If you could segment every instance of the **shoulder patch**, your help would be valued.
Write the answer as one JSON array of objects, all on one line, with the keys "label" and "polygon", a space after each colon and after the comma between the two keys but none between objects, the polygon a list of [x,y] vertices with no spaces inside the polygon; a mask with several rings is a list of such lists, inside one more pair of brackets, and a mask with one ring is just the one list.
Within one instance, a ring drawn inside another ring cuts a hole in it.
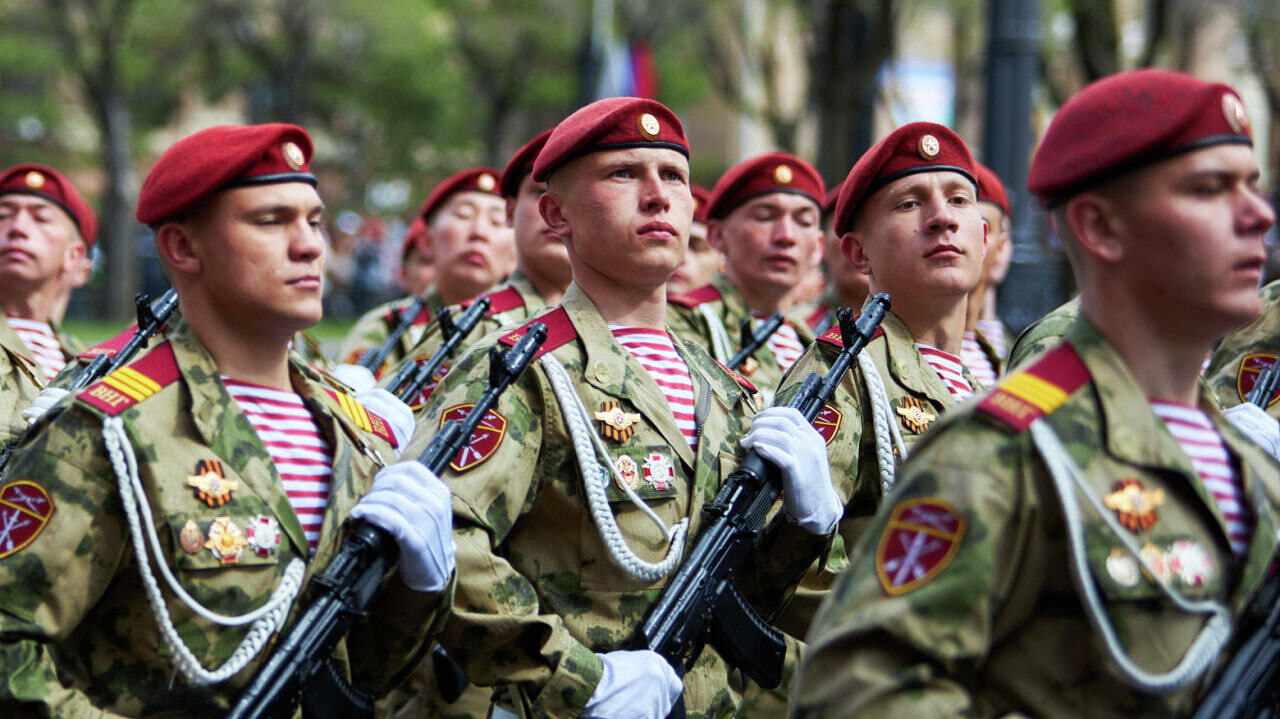
[{"label": "shoulder patch", "polygon": [[114,357],[133,337],[137,330],[137,325],[133,324],[119,335],[87,349],[77,355],[78,359],[91,360],[97,356],[105,354],[109,357]]},{"label": "shoulder patch", "polygon": [[[490,409],[474,430],[466,445],[461,448],[448,465],[457,472],[465,472],[484,462],[496,452],[505,437],[507,420],[494,409]],[[453,405],[441,414],[440,427],[450,420],[463,421],[474,407],[474,403]]]},{"label": "shoulder patch", "polygon": [[1089,382],[1090,378],[1087,368],[1070,343],[1062,343],[1024,369],[1013,373],[1002,380],[977,405],[978,410],[999,420],[1017,432],[1025,431],[1033,421],[1056,410],[1075,392]]},{"label": "shoulder patch", "polygon": [[56,509],[52,499],[44,488],[31,480],[21,479],[7,482],[0,490],[0,559],[16,554],[31,543],[46,526]]},{"label": "shoulder patch", "polygon": [[757,388],[753,383],[740,373],[730,368],[720,361],[713,358],[716,364],[741,386],[754,394],[758,392]]},{"label": "shoulder patch", "polygon": [[78,394],[78,399],[110,416],[115,416],[132,406],[159,392],[163,388],[176,381],[180,375],[179,369],[170,343],[165,341],[139,359],[107,375]]},{"label": "shoulder patch", "polygon": [[902,500],[894,507],[878,542],[875,558],[875,568],[882,588],[889,596],[899,596],[929,583],[948,565],[958,551],[964,537],[967,522],[951,503],[936,497]]},{"label": "shoulder patch", "polygon": [[[818,337],[817,341],[839,348],[843,348],[843,340],[838,322],[823,334]],[[872,337],[873,340],[884,335],[884,331],[881,327],[877,327]]]},{"label": "shoulder patch", "polygon": [[380,416],[367,410],[364,406],[351,395],[328,387],[322,388],[329,394],[342,410],[355,424],[361,431],[373,434],[388,442],[393,447],[399,447],[394,435],[391,430],[389,424]]},{"label": "shoulder patch", "polygon": [[720,299],[722,296],[720,292],[714,285],[709,284],[702,287],[674,296],[668,297],[668,302],[678,306],[691,309],[703,304]]},{"label": "shoulder patch", "polygon": [[500,338],[499,342],[508,347],[514,346],[517,341],[527,333],[531,325],[535,323],[543,323],[547,329],[547,338],[531,359],[536,360],[545,354],[571,341],[577,337],[576,330],[563,306],[558,308],[532,319],[525,324]]},{"label": "shoulder patch", "polygon": [[[524,307],[525,303],[524,299],[514,287],[507,287],[485,295],[490,301],[490,307],[485,317],[491,317],[495,314],[513,309]],[[468,300],[459,305],[464,308],[470,307],[474,300]]]},{"label": "shoulder patch", "polygon": [[[1259,375],[1271,367],[1277,360],[1277,355],[1269,353],[1252,353],[1244,357],[1240,362],[1237,373],[1237,391],[1241,402],[1245,402],[1247,396],[1253,388]],[[1267,400],[1268,408],[1280,398],[1280,388],[1277,388]]]}]

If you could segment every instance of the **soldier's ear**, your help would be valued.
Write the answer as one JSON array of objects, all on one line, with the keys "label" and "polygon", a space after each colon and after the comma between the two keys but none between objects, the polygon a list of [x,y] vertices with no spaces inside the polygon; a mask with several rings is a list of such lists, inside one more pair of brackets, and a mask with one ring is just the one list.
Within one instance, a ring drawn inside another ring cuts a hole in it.
[{"label": "soldier's ear", "polygon": [[846,260],[859,272],[871,276],[871,270],[864,246],[862,234],[855,230],[848,232],[841,236],[841,251]]},{"label": "soldier's ear", "polygon": [[571,226],[562,206],[560,193],[548,190],[539,197],[539,210],[543,220],[552,231],[562,238],[569,238],[571,234]]},{"label": "soldier's ear", "polygon": [[708,244],[722,254],[727,256],[727,244],[723,221],[719,220],[708,220],[706,224],[707,230],[707,238]]},{"label": "soldier's ear", "polygon": [[155,237],[157,252],[166,265],[176,272],[187,275],[199,275],[203,268],[196,241],[189,225],[184,222],[166,222],[157,229]]},{"label": "soldier's ear", "polygon": [[1125,256],[1123,221],[1114,204],[1110,199],[1097,192],[1084,192],[1070,199],[1063,210],[1068,230],[1082,249],[1088,254],[1108,264],[1120,262]]}]

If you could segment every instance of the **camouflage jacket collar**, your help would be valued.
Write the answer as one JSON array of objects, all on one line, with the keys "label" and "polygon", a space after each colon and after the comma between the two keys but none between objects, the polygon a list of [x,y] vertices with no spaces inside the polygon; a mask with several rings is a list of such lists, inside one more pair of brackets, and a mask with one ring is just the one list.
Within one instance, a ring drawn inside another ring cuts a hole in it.
[{"label": "camouflage jacket collar", "polygon": [[547,302],[530,279],[517,267],[509,276],[506,282],[502,286],[509,286],[515,289],[523,300],[526,312],[532,313],[546,306]]},{"label": "camouflage jacket collar", "polygon": [[46,384],[45,376],[35,361],[31,351],[6,321],[0,321],[0,347],[10,355],[14,364],[35,383],[38,388],[44,388]]},{"label": "camouflage jacket collar", "polygon": [[[913,337],[907,327],[898,316],[889,310],[881,323],[889,371],[896,383],[913,393],[924,395],[947,411],[957,404],[943,381],[917,348]],[[966,371],[966,377],[973,388],[977,386]]]}]

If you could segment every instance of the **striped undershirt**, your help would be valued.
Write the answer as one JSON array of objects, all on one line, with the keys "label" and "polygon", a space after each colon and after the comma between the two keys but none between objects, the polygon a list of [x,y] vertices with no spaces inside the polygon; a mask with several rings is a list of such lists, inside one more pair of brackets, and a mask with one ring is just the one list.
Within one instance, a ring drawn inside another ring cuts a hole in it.
[{"label": "striped undershirt", "polygon": [[1239,475],[1219,433],[1205,413],[1198,409],[1181,404],[1159,400],[1150,400],[1152,409],[1183,448],[1206,489],[1210,492],[1226,522],[1228,538],[1233,552],[1238,556],[1247,550],[1253,531],[1253,513],[1244,501]]},{"label": "striped undershirt", "polygon": [[965,400],[972,396],[973,390],[963,374],[963,364],[959,357],[927,345],[916,343],[917,349],[942,380],[953,397],[958,402]]},{"label": "striped undershirt", "polygon": [[[783,372],[787,371],[798,359],[803,353],[805,349],[796,332],[789,322],[784,321],[774,333],[767,339],[766,344]],[[753,326],[757,327],[768,318],[767,314],[752,311]]]},{"label": "striped undershirt", "polygon": [[46,380],[52,380],[65,365],[66,361],[61,350],[61,346],[49,323],[41,321],[7,317],[8,324],[30,350],[34,359],[45,375]]},{"label": "striped undershirt", "polygon": [[965,367],[983,389],[993,386],[996,380],[996,372],[994,367],[978,341],[976,333],[972,332],[965,332],[963,336],[961,358]]},{"label": "striped undershirt", "polygon": [[664,331],[655,329],[619,327],[610,325],[610,329],[617,342],[634,357],[650,375],[666,397],[677,426],[693,449],[697,446],[697,429],[695,419],[695,400],[692,380],[686,363],[676,350],[668,334]]},{"label": "striped undershirt", "polygon": [[290,503],[304,531],[310,549],[314,553],[320,536],[324,512],[328,501],[333,459],[331,448],[300,396],[295,393],[243,382],[222,376],[224,384],[259,435],[280,475]]},{"label": "striped undershirt", "polygon": [[987,340],[994,352],[999,357],[1005,357],[1008,349],[1005,345],[1005,338],[1004,327],[1000,320],[996,319],[978,319],[976,322],[976,329]]}]

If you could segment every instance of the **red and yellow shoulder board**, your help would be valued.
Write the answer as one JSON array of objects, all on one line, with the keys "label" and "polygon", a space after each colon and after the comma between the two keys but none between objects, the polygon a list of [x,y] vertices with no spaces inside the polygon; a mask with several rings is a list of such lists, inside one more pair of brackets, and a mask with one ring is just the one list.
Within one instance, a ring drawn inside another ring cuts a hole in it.
[{"label": "red and yellow shoulder board", "polygon": [[176,381],[180,375],[179,369],[170,343],[165,341],[139,359],[107,375],[78,394],[78,399],[110,416],[115,416],[132,406],[159,392],[163,388]]},{"label": "red and yellow shoulder board", "polygon": [[[490,301],[490,307],[485,317],[491,317],[495,314],[526,306],[524,299],[514,287],[507,287],[485,295]],[[459,305],[465,309],[471,306],[474,300],[467,300]]]},{"label": "red and yellow shoulder board", "polygon": [[[843,348],[843,343],[840,326],[837,323],[826,332],[817,338],[817,341],[839,348]],[[881,337],[884,333],[882,328],[877,327],[872,339]]]},{"label": "red and yellow shoulder board", "polygon": [[132,338],[136,332],[138,326],[134,324],[118,335],[106,341],[85,350],[78,354],[78,358],[84,360],[93,360],[96,356],[104,354],[113,358]]},{"label": "red and yellow shoulder board", "polygon": [[720,299],[722,296],[720,292],[714,285],[709,284],[702,287],[674,296],[668,297],[668,302],[675,305],[691,309],[705,303]]},{"label": "red and yellow shoulder board", "polygon": [[1090,381],[1088,369],[1070,343],[1062,343],[1025,369],[1013,373],[1000,381],[992,391],[977,404],[978,410],[999,420],[1019,433],[1026,430],[1034,420],[1051,413],[1067,401],[1070,396]]},{"label": "red and yellow shoulder board", "polygon": [[349,394],[326,387],[324,389],[361,431],[373,434],[385,440],[394,447],[398,447],[398,443],[386,420],[378,415],[367,410],[362,404]]},{"label": "red and yellow shoulder board", "polygon": [[571,341],[577,337],[576,330],[566,311],[562,306],[531,320],[525,324],[500,338],[499,342],[509,347],[514,345],[525,334],[533,323],[543,323],[547,329],[547,337],[545,341],[535,354],[533,360]]},{"label": "red and yellow shoulder board", "polygon": [[[433,316],[430,306],[424,304],[418,314],[411,323],[412,326],[422,325],[430,322]],[[406,307],[393,309],[384,314],[383,318],[389,326],[394,327],[398,324],[401,313],[407,310],[409,305],[404,306]]]},{"label": "red and yellow shoulder board", "polygon": [[713,360],[741,386],[753,394],[758,392],[756,386],[740,373],[730,368],[726,365],[718,360]]}]

